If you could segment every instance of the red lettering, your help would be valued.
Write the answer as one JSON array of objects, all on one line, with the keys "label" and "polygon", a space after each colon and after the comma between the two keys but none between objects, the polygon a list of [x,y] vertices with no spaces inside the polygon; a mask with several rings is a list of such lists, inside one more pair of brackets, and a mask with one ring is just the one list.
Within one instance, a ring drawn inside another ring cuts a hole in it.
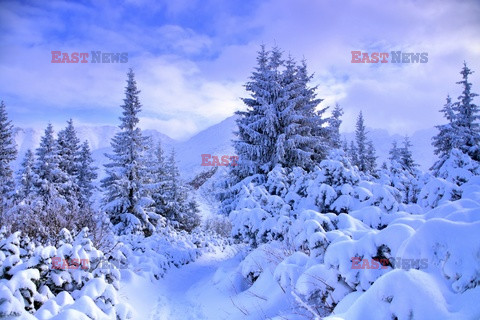
[{"label": "red lettering", "polygon": [[87,270],[89,267],[89,259],[82,259],[80,260],[81,262],[81,267],[83,270]]},{"label": "red lettering", "polygon": [[380,58],[381,58],[383,59],[379,62],[384,63],[388,63],[388,60],[385,60],[389,57],[389,53],[383,52],[384,53],[380,53]]},{"label": "red lettering", "polygon": [[368,53],[364,53],[362,54],[362,58],[361,62],[364,63],[370,63],[370,61]]},{"label": "red lettering", "polygon": [[237,156],[232,156],[230,157],[231,163],[232,166],[236,166],[238,165],[238,161],[239,157]]},{"label": "red lettering", "polygon": [[86,63],[89,62],[85,59],[88,58],[89,54],[87,53],[80,53],[80,58],[82,58],[81,63]]},{"label": "red lettering", "polygon": [[61,63],[61,60],[59,58],[60,53],[61,55],[61,51],[51,51],[52,57],[51,63]]},{"label": "red lettering", "polygon": [[371,63],[378,63],[379,61],[379,53],[377,52],[375,52],[371,54]]},{"label": "red lettering", "polygon": [[80,264],[80,260],[78,259],[71,259],[70,264],[68,267],[70,269],[74,269],[74,270],[78,269]]},{"label": "red lettering", "polygon": [[218,156],[213,156],[212,158],[213,162],[212,160],[212,166],[221,166],[221,164],[220,164]]},{"label": "red lettering", "polygon": [[371,267],[369,268],[374,269],[380,269],[380,264],[376,259],[372,259],[371,263]]},{"label": "red lettering", "polygon": [[209,154],[202,154],[201,157],[202,157],[202,161],[201,166],[212,166],[212,163],[207,161],[209,160],[207,159],[211,158],[211,155]]},{"label": "red lettering", "polygon": [[226,155],[225,155],[221,157],[222,166],[228,166],[229,162],[228,158],[229,159],[230,158]]},{"label": "red lettering", "polygon": [[70,61],[68,53],[62,53],[62,58],[61,63],[70,63]]},{"label": "red lettering", "polygon": [[362,262],[361,269],[370,269],[370,265],[368,261],[368,259],[363,259]]},{"label": "red lettering", "polygon": [[389,263],[388,259],[384,258],[379,260],[381,261],[380,262],[382,266],[381,269],[387,269],[389,264]]},{"label": "red lettering", "polygon": [[73,52],[71,56],[72,60],[70,61],[73,63],[78,63],[79,61],[79,53],[77,52]]},{"label": "red lettering", "polygon": [[361,51],[351,51],[352,57],[351,63],[359,63],[363,62],[359,59],[359,57],[361,53]]},{"label": "red lettering", "polygon": [[62,265],[62,259],[59,257],[52,257],[52,269],[61,269]]},{"label": "red lettering", "polygon": [[361,259],[358,257],[353,257],[352,260],[352,264],[351,269],[360,269],[360,263]]}]

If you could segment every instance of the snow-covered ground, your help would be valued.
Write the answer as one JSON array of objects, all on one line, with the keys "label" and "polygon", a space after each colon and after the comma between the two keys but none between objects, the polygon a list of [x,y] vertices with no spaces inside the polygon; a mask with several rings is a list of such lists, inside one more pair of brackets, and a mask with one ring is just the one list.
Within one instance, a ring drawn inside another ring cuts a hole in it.
[{"label": "snow-covered ground", "polygon": [[122,282],[120,290],[120,297],[131,305],[134,312],[134,319],[149,319],[153,320],[168,319],[242,319],[242,314],[231,302],[235,294],[233,282],[230,288],[222,278],[221,273],[235,273],[242,256],[241,250],[237,247],[228,247],[227,249],[204,254],[197,260],[181,267],[172,269],[160,280],[151,281],[128,270],[122,271]]}]

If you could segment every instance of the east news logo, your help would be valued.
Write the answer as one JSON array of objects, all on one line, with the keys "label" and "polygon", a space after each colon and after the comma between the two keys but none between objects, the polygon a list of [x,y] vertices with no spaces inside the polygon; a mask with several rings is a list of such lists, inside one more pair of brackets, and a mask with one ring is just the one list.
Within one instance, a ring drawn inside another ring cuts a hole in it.
[{"label": "east news logo", "polygon": [[[387,62],[396,63],[428,63],[428,52],[417,53],[396,51],[391,51],[390,54],[387,52],[372,52],[372,53],[357,51],[351,51],[352,58],[351,63],[389,63]],[[391,61],[387,60],[391,57]]]},{"label": "east news logo", "polygon": [[[56,51],[51,51],[52,58],[51,63],[108,63],[128,63],[128,53],[125,52],[121,53],[109,53],[98,51],[91,51],[91,55],[87,52],[74,52],[70,54],[66,52]],[[91,57],[90,62],[87,58]]]}]

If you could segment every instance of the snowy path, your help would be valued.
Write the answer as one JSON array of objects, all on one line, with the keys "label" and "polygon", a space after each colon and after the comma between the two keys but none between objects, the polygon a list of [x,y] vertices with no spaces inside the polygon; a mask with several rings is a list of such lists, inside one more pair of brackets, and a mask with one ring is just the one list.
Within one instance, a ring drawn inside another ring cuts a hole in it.
[{"label": "snowy path", "polygon": [[196,261],[180,268],[173,268],[168,271],[164,278],[153,282],[149,280],[128,272],[122,273],[122,280],[123,284],[120,290],[122,298],[131,305],[135,313],[134,319],[164,320],[191,319],[224,319],[241,318],[240,311],[234,306],[230,297],[236,293],[232,284],[229,288],[222,283],[224,279],[222,276],[238,267],[239,259],[234,249],[230,248],[224,252],[204,254]]}]

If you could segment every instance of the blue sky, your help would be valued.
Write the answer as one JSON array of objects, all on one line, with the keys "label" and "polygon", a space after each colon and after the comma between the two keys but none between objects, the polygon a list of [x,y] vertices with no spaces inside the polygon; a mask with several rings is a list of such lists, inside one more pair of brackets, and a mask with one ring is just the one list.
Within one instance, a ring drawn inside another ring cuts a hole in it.
[{"label": "blue sky", "polygon": [[[475,92],[480,93],[480,3],[476,1],[358,1],[354,0],[338,1],[277,0],[261,1],[180,0],[176,1],[6,1],[0,3],[0,99],[5,101],[9,115],[17,126],[44,128],[49,121],[60,127],[71,117],[79,125],[118,124],[127,69],[134,68],[141,93],[143,108],[141,127],[156,129],[178,139],[184,139],[244,108],[240,98],[246,95],[243,87],[255,64],[256,52],[262,43],[269,47],[277,45],[297,59],[306,59],[320,98],[325,99],[321,106],[339,103],[345,110],[343,131],[352,131],[356,114],[362,109],[368,126],[387,129],[392,133],[408,134],[443,122],[439,111],[448,93],[457,98],[461,91],[456,83],[464,59],[475,72],[472,80]],[[390,52],[395,49],[405,52],[428,52],[429,61],[425,64],[351,64],[351,50]],[[128,52],[128,64],[51,64],[51,50],[66,52]]]}]

